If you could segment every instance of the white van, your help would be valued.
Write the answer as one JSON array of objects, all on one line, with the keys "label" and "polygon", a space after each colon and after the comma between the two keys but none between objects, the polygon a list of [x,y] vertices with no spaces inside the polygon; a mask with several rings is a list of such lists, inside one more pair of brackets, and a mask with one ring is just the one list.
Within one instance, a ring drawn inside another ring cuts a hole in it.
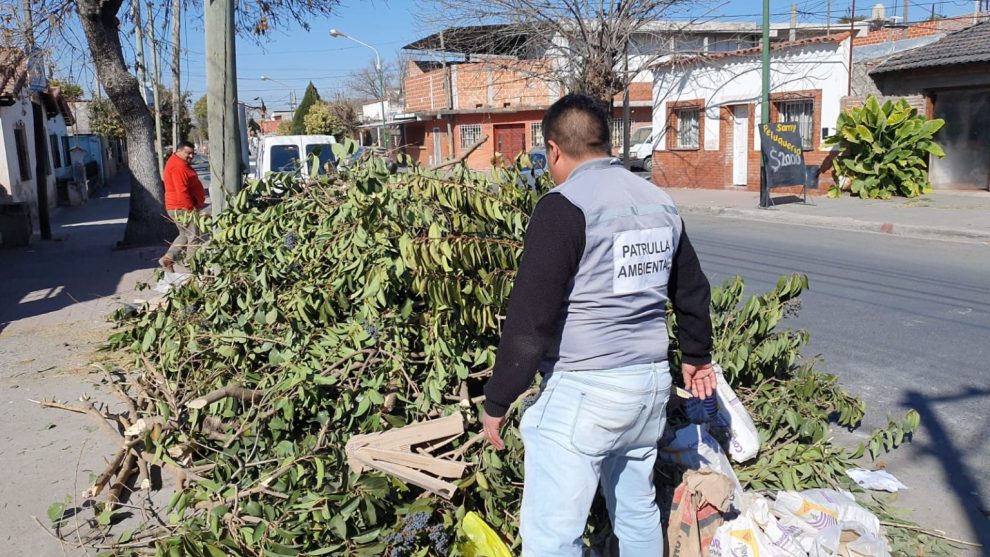
[{"label": "white van", "polygon": [[654,139],[652,131],[652,127],[643,127],[632,131],[630,141],[630,157],[633,168],[641,168],[646,171],[652,171],[652,159],[654,148]]},{"label": "white van", "polygon": [[335,137],[328,135],[290,135],[288,136],[275,136],[262,138],[257,152],[257,157],[253,174],[253,178],[259,179],[271,172],[297,172],[304,176],[309,174],[306,166],[311,155],[318,154],[320,162],[320,173],[324,173],[327,164],[334,165],[335,161],[331,146],[336,143]]}]

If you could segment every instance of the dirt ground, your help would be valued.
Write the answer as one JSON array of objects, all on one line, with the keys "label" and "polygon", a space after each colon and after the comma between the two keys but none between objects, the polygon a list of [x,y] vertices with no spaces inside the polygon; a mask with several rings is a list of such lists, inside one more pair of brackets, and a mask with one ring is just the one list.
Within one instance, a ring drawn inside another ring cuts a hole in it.
[{"label": "dirt ground", "polygon": [[[106,316],[122,303],[149,297],[149,292],[135,290],[138,282],[151,280],[152,270],[163,249],[153,248],[117,250],[114,243],[122,237],[127,208],[126,184],[118,181],[82,207],[60,208],[53,217],[55,241],[33,243],[30,247],[0,250],[0,467],[5,475],[0,487],[0,552],[5,556],[96,555],[96,550],[85,551],[58,544],[41,525],[50,526],[47,512],[52,503],[67,500],[71,509],[117,447],[115,440],[90,417],[54,409],[46,409],[31,401],[50,399],[72,402],[87,394],[96,401],[116,400],[101,383],[105,375],[90,364],[107,356],[97,351],[113,327]],[[84,509],[79,517],[93,517],[92,509]]]}]

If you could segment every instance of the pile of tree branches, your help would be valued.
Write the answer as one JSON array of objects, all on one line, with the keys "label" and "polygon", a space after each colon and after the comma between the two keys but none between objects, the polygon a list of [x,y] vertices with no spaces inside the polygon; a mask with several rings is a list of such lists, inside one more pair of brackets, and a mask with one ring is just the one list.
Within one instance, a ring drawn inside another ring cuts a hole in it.
[{"label": "pile of tree branches", "polygon": [[[165,555],[456,555],[457,524],[467,511],[476,511],[512,545],[518,544],[518,514],[522,482],[522,444],[516,429],[522,401],[510,410],[505,452],[497,453],[470,433],[432,451],[470,464],[451,499],[432,495],[382,472],[349,470],[345,445],[353,435],[379,432],[459,412],[465,416],[469,433],[479,431],[482,385],[491,372],[503,313],[518,264],[527,219],[548,182],[521,163],[483,176],[458,165],[444,174],[410,165],[408,172],[392,174],[383,159],[369,158],[338,174],[300,183],[286,175],[248,186],[215,221],[200,223],[214,235],[191,263],[192,278],[144,311],[124,316],[108,346],[132,363],[111,385],[128,409],[119,415],[88,405],[70,408],[93,415],[120,439],[120,449],[86,495],[95,498],[111,486],[91,523],[97,533],[106,534],[121,496],[145,483],[149,463],[176,474],[176,490],[162,517],[106,545],[121,555],[139,551]],[[806,333],[776,330],[782,319],[795,311],[805,277],[783,277],[774,291],[744,300],[742,280],[734,279],[712,292],[716,357],[752,412],[764,443],[760,457],[736,471],[747,487],[768,489],[848,485],[842,471],[865,450],[835,447],[828,438],[829,423],[853,426],[863,417],[864,405],[798,358]],[[869,447],[874,453],[893,447],[918,423],[911,418],[879,432]],[[598,543],[609,534],[604,507],[599,507],[588,529],[588,543]],[[65,525],[68,515],[56,511],[51,517],[57,527]]]}]

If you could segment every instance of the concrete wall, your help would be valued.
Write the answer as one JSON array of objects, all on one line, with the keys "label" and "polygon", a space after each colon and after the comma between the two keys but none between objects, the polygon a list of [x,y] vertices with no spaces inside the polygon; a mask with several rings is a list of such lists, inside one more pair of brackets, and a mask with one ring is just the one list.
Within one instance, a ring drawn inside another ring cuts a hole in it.
[{"label": "concrete wall", "polygon": [[[653,170],[655,184],[679,187],[721,188],[731,184],[732,164],[732,136],[729,106],[749,105],[748,173],[747,188],[758,189],[760,144],[757,126],[761,109],[761,63],[758,56],[730,57],[702,62],[690,62],[680,66],[656,67],[653,91],[653,126],[657,133]],[[771,112],[775,111],[774,102],[794,98],[813,98],[815,107],[812,135],[813,149],[805,153],[806,164],[816,164],[822,168],[821,191],[832,181],[828,172],[832,151],[821,143],[821,130],[826,127],[833,132],[848,85],[847,65],[849,38],[840,43],[831,42],[798,46],[773,52],[771,63]],[[699,124],[699,148],[694,150],[674,150],[668,142],[668,117],[673,107],[685,102],[696,103],[704,109]]]},{"label": "concrete wall", "polygon": [[[3,157],[0,157],[0,183],[4,191],[3,197],[16,202],[27,202],[31,205],[32,219],[37,222],[37,176],[32,103],[25,97],[11,106],[0,108],[0,136]],[[31,179],[21,180],[14,132],[15,128],[23,126],[27,147]],[[50,192],[50,200],[54,201],[54,192]]]}]

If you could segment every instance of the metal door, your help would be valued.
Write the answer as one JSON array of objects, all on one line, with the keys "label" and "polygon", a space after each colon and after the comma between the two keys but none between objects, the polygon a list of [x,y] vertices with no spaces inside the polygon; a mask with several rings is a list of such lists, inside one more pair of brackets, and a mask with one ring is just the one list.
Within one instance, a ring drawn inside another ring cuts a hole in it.
[{"label": "metal door", "polygon": [[733,185],[747,185],[748,169],[749,125],[749,109],[747,105],[739,105],[732,108],[733,118],[733,142],[732,147],[733,151]]},{"label": "metal door", "polygon": [[504,160],[508,162],[514,160],[517,155],[525,149],[525,124],[513,124],[509,125],[502,125],[494,127],[497,152],[502,154]]}]

